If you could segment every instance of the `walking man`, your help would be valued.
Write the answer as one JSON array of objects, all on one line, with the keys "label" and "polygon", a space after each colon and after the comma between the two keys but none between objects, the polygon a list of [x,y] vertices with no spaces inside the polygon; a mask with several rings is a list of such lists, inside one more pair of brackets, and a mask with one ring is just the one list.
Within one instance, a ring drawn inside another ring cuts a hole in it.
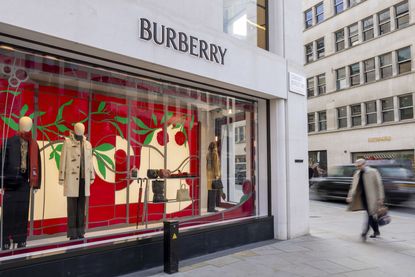
[{"label": "walking man", "polygon": [[384,190],[380,174],[377,170],[366,165],[366,160],[363,159],[359,159],[354,163],[358,170],[354,173],[352,185],[348,194],[347,201],[349,204],[349,210],[352,211],[366,210],[368,217],[367,222],[364,227],[361,237],[363,241],[366,241],[368,230],[369,232],[370,226],[374,232],[370,237],[375,238],[380,235],[376,213],[379,206],[383,204],[384,196]]}]

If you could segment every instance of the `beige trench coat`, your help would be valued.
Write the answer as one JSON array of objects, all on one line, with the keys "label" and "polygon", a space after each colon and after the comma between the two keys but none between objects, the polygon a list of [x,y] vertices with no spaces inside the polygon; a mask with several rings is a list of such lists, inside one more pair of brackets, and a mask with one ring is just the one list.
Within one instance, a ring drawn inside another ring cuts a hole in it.
[{"label": "beige trench coat", "polygon": [[[79,197],[80,167],[81,151],[80,146],[80,142],[75,139],[73,134],[71,133],[70,137],[65,139],[62,149],[60,161],[59,176],[59,184],[64,185],[64,196],[69,197]],[[85,166],[85,196],[90,196],[90,186],[93,182],[95,178],[94,170],[93,165],[93,160],[92,147],[89,141],[86,140],[85,135],[83,139]]]},{"label": "beige trench coat", "polygon": [[[379,201],[384,199],[384,189],[379,171],[366,165],[365,172],[363,178],[368,207],[369,215],[375,215],[379,205]],[[358,187],[360,170],[357,170],[354,175],[352,185],[350,189],[347,197],[352,199],[349,205],[349,210],[352,211],[364,210],[363,204],[361,200],[361,189]]]}]

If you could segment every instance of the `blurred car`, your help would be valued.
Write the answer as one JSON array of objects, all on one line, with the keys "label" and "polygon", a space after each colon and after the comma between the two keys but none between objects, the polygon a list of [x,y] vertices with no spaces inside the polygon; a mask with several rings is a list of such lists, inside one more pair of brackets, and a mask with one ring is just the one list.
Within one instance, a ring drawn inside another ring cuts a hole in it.
[{"label": "blurred car", "polygon": [[[382,177],[385,193],[385,203],[392,204],[400,204],[410,199],[413,194],[415,194],[415,183],[414,174],[412,170],[399,164],[388,161],[382,162],[379,161],[373,162],[368,161],[368,165],[378,170]],[[347,165],[342,165],[334,167],[328,177],[314,178],[310,180],[314,190],[321,199],[336,199],[345,200],[352,182],[353,175],[356,170],[355,166],[352,164]]]}]

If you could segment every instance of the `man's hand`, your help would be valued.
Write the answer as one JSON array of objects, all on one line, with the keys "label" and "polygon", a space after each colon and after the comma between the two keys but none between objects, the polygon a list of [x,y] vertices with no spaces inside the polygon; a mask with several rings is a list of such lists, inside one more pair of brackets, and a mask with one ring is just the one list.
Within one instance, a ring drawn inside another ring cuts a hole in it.
[{"label": "man's hand", "polygon": [[346,200],[347,203],[351,203],[352,201],[352,197],[347,197]]}]

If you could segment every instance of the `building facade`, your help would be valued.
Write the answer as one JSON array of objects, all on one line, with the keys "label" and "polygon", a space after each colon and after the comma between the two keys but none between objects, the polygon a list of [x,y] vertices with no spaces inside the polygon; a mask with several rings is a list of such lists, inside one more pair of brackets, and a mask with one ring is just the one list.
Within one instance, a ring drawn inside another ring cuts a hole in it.
[{"label": "building facade", "polygon": [[[0,91],[2,168],[2,219],[0,268],[5,274],[42,276],[42,272],[87,275],[104,269],[110,276],[159,265],[162,260],[162,227],[165,220],[179,220],[181,246],[180,258],[186,258],[264,239],[290,239],[308,233],[308,211],[306,117],[306,85],[302,65],[300,1],[251,1],[235,0],[201,1],[104,1],[93,0],[72,2],[47,0],[40,3],[13,0],[3,1],[2,9],[9,11],[0,15]],[[31,188],[23,181],[25,172],[18,168],[19,181],[11,182],[9,165],[15,159],[18,166],[32,168],[32,153],[27,164],[22,163],[25,151],[11,155],[9,149],[11,141],[23,141],[21,117],[29,117],[33,122],[31,143],[37,143],[40,156],[36,164],[41,173],[41,188]],[[69,197],[80,198],[80,214],[86,217],[76,220],[81,232],[76,238],[68,233],[70,218],[75,212],[68,208]],[[80,122],[85,128],[86,149],[79,150],[75,139]],[[86,179],[79,167],[92,169],[90,186],[84,190],[80,180]],[[85,155],[84,151],[92,155],[92,159],[76,164],[78,155]],[[19,230],[7,220],[18,209],[20,215],[14,217]],[[129,256],[113,264],[113,256]],[[74,186],[75,195],[68,195],[68,186]],[[94,271],[84,266],[91,263],[96,264]],[[17,206],[16,198],[26,206]]]},{"label": "building facade", "polygon": [[413,36],[415,32],[415,0],[404,1],[394,0],[382,1],[368,0],[364,1],[332,0],[324,1],[303,1],[303,26],[305,69],[307,77],[308,107],[309,163],[319,162],[323,169],[335,165],[352,163],[356,158],[377,159],[397,159],[411,167],[414,166],[415,135],[413,131],[415,124],[414,116],[415,76],[413,58],[415,54]]}]

